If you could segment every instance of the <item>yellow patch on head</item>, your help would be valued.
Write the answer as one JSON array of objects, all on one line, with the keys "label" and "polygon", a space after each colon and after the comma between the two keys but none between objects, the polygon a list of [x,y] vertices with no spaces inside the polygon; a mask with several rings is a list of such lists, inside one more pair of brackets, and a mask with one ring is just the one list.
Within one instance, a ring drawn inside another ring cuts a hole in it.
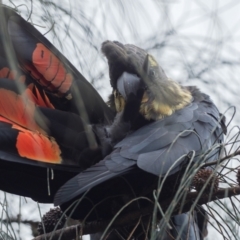
[{"label": "yellow patch on head", "polygon": [[140,112],[146,119],[151,120],[156,120],[164,118],[166,116],[170,116],[174,111],[170,106],[165,104],[159,103],[156,101],[154,100],[150,103],[142,103],[140,107]]},{"label": "yellow patch on head", "polygon": [[153,109],[157,112],[161,113],[162,115],[169,116],[173,113],[173,109],[168,105],[160,103],[158,103],[155,101],[153,101]]},{"label": "yellow patch on head", "polygon": [[146,92],[144,92],[141,103],[144,103],[148,101],[149,99],[149,98]]},{"label": "yellow patch on head", "polygon": [[158,64],[156,60],[155,60],[153,56],[149,55],[148,56],[148,60],[150,64],[151,67],[155,67],[159,65]]},{"label": "yellow patch on head", "polygon": [[125,100],[124,99],[120,94],[120,93],[115,90],[114,93],[114,99],[115,107],[117,112],[121,112],[124,108],[125,104]]}]

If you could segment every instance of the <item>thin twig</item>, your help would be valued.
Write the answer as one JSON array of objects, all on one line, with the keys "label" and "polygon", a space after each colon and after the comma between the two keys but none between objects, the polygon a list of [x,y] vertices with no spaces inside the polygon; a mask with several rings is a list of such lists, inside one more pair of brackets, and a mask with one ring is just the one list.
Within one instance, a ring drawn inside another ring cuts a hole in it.
[{"label": "thin twig", "polygon": [[201,167],[206,167],[219,164],[224,161],[238,155],[240,155],[240,150],[237,151],[222,158],[216,161],[211,162],[207,163],[206,163]]}]

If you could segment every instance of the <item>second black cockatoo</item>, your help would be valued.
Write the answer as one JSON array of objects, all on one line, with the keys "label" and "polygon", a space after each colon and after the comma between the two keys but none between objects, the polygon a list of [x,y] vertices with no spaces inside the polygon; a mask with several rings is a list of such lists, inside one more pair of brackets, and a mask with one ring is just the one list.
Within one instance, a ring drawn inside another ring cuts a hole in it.
[{"label": "second black cockatoo", "polygon": [[[218,159],[222,149],[223,135],[226,131],[223,117],[218,110],[208,95],[204,94],[196,86],[183,86],[167,77],[163,70],[152,56],[142,49],[130,44],[124,45],[118,42],[105,41],[102,46],[102,51],[108,60],[110,77],[113,92],[108,103],[117,113],[113,124],[104,126],[99,124],[95,128],[106,157],[98,163],[85,170],[66,183],[57,193],[54,200],[55,205],[61,205],[63,209],[68,207],[74,200],[79,199],[78,208],[73,214],[81,219],[88,215],[88,219],[112,217],[114,211],[112,211],[113,205],[118,209],[135,197],[144,193],[144,196],[152,196],[153,189],[157,189],[157,180],[166,176],[171,185],[162,189],[168,196],[172,194],[173,188],[180,183],[178,172],[184,173],[185,168],[193,172],[201,163]],[[189,239],[201,239],[201,234],[195,228],[190,215],[186,213],[174,217],[175,228],[185,228],[182,232],[183,239],[188,233]]]}]

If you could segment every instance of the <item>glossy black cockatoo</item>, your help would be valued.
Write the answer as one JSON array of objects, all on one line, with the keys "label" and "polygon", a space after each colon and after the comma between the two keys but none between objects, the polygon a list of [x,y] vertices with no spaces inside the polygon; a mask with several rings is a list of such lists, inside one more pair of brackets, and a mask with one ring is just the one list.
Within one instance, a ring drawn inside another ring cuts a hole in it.
[{"label": "glossy black cockatoo", "polygon": [[[167,176],[160,198],[170,196],[178,186],[183,175],[189,176],[204,162],[217,160],[220,156],[222,149],[223,135],[226,131],[223,117],[218,110],[208,95],[204,94],[196,86],[183,86],[168,78],[153,56],[142,49],[130,44],[124,45],[118,42],[105,41],[102,46],[102,51],[108,60],[110,77],[113,92],[109,101],[110,105],[117,113],[112,125],[100,126],[95,127],[104,151],[107,155],[104,159],[79,174],[65,184],[56,194],[54,203],[65,209],[76,199],[80,209],[75,211],[82,219],[86,217],[90,219],[107,217],[112,218],[114,212],[133,199],[140,196],[147,196],[152,199],[153,189],[157,188],[158,177],[163,178]],[[201,230],[197,229],[195,217],[188,213],[174,216],[172,220],[175,227],[171,234],[176,237],[181,229],[181,239],[202,239]],[[145,206],[147,201],[138,201],[139,206]],[[186,168],[189,174],[185,173]],[[91,214],[88,211],[92,208]]]}]

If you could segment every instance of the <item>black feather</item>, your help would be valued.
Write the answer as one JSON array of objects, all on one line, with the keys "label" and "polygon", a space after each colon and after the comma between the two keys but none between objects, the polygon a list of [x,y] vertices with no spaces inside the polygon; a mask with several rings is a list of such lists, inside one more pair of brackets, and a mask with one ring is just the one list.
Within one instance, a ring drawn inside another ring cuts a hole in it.
[{"label": "black feather", "polygon": [[[97,177],[106,172],[106,175],[98,180],[91,181],[90,178],[87,186],[91,188],[97,185],[101,182],[113,177],[124,174],[137,166],[141,169],[157,176],[164,176],[171,167],[170,175],[175,173],[180,170],[182,161],[185,161],[185,157],[190,151],[195,151],[197,156],[205,152],[216,142],[221,143],[223,136],[220,121],[221,121],[219,112],[208,96],[204,94],[199,98],[200,94],[199,90],[194,89],[193,94],[193,102],[183,109],[177,111],[170,116],[142,127],[130,134],[113,147],[115,150],[97,165],[89,168],[64,185],[55,196],[55,204],[61,204],[65,202],[67,197],[69,201],[68,193],[69,189],[72,189],[71,197],[76,197],[86,191],[86,181],[83,179],[88,179],[88,175],[92,173],[92,169]],[[216,148],[216,154],[207,160],[209,161],[214,160],[220,153],[220,148]],[[203,161],[197,157],[193,161]],[[176,164],[176,160],[182,157],[182,159]],[[77,185],[72,184],[77,180]],[[197,92],[196,100],[194,98]],[[214,118],[216,117],[218,121]]]}]

